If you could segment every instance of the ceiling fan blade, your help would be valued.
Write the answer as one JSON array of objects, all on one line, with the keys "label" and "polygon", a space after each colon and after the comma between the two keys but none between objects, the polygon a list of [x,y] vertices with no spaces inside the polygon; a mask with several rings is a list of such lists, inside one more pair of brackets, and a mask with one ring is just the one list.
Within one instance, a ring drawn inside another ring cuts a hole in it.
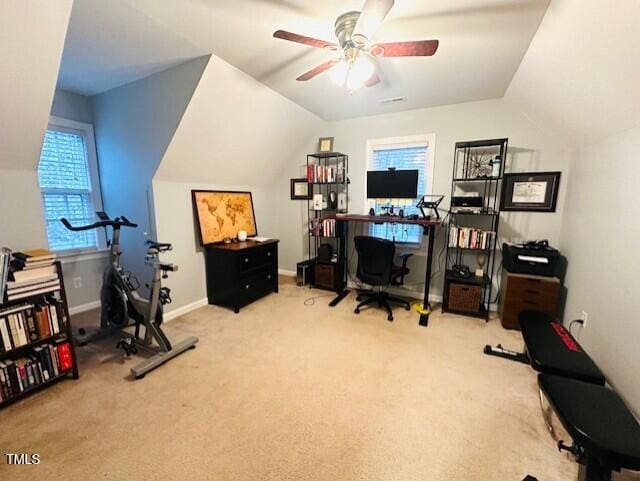
[{"label": "ceiling fan blade", "polygon": [[370,54],[375,57],[395,57],[418,56],[430,56],[434,55],[438,48],[439,42],[438,40],[424,40],[422,41],[396,42],[374,44],[370,49]]},{"label": "ceiling fan blade", "polygon": [[379,76],[374,71],[373,75],[363,84],[367,87],[372,87],[381,82],[381,80]]},{"label": "ceiling fan blade", "polygon": [[334,66],[339,61],[333,60],[323,63],[299,76],[296,80],[299,81],[307,81],[324,72]]},{"label": "ceiling fan blade", "polygon": [[365,0],[362,10],[352,34],[351,38],[354,43],[359,46],[365,45],[373,36],[379,28],[394,4],[394,0]]},{"label": "ceiling fan blade", "polygon": [[274,32],[273,37],[281,39],[299,43],[311,46],[317,48],[322,48],[332,50],[337,50],[338,46],[333,43],[293,33],[281,30],[277,30],[279,31]]}]

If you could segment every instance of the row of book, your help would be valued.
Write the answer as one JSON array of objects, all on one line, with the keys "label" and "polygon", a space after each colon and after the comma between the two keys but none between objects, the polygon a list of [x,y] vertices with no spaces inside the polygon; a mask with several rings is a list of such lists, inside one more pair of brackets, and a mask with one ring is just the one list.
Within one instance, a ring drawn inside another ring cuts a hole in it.
[{"label": "row of book", "polygon": [[0,310],[0,353],[7,352],[42,339],[48,338],[64,331],[67,322],[66,315],[62,302],[54,298],[44,299],[38,304],[24,304]]},{"label": "row of book", "polygon": [[462,227],[453,225],[450,227],[449,238],[449,247],[453,247],[469,249],[489,250],[493,248],[495,243],[496,233],[492,231],[486,231],[471,227]]},{"label": "row of book", "polygon": [[336,237],[336,219],[317,219],[310,219],[309,230],[311,235],[318,237]]},{"label": "row of book", "polygon": [[59,341],[34,348],[31,353],[19,359],[0,361],[0,401],[6,401],[12,397],[48,381],[70,370],[73,366],[73,362],[70,343],[64,339]]},{"label": "row of book", "polygon": [[345,171],[344,167],[340,165],[334,166],[330,166],[318,164],[307,164],[307,182],[312,183],[343,183],[345,178]]},{"label": "row of book", "polygon": [[46,249],[35,249],[30,251],[16,252],[12,253],[11,268],[12,272],[11,274],[12,280],[6,281],[6,296],[8,301],[12,301],[27,298],[35,295],[48,293],[61,289],[60,281],[54,264],[57,256]]}]

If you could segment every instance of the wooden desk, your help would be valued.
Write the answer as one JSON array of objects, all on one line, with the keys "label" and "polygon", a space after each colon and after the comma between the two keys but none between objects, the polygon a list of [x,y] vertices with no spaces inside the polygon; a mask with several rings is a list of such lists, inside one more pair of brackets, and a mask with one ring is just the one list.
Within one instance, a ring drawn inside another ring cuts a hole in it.
[{"label": "wooden desk", "polygon": [[[425,275],[425,286],[423,302],[423,308],[429,307],[429,296],[431,276],[432,272],[433,250],[435,231],[435,227],[441,224],[441,219],[424,219],[426,218],[410,219],[405,217],[393,216],[376,216],[353,214],[336,214],[332,216],[336,221],[343,222],[362,222],[379,224],[388,223],[418,225],[423,227],[423,234],[428,237],[427,253]],[[419,324],[423,327],[428,325],[429,314],[420,314]],[[331,306],[336,304],[349,292],[345,289],[337,298],[332,301]]]}]

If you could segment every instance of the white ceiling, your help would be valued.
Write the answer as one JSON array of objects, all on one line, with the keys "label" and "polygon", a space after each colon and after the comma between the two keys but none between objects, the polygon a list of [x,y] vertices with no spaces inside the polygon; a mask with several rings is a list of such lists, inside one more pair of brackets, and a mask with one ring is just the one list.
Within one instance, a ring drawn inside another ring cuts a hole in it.
[{"label": "white ceiling", "polygon": [[[346,11],[361,9],[362,0],[113,0],[75,0],[71,22],[61,69],[60,84],[62,88],[87,94],[94,94],[137,79],[190,58],[212,52],[323,119],[331,120],[439,105],[502,97],[523,57],[548,5],[549,0],[398,0],[374,40],[381,41],[428,39],[440,39],[440,48],[434,57],[424,58],[377,59],[382,83],[370,89],[363,89],[351,95],[332,84],[326,74],[305,83],[294,80],[298,75],[333,57],[332,53],[272,38],[273,30],[282,29],[334,41],[333,25],[336,17]],[[379,100],[404,95],[406,102],[394,105],[380,105]]]},{"label": "white ceiling", "polygon": [[151,17],[134,8],[125,0],[74,0],[59,74],[58,87],[67,90],[85,95],[94,95],[142,78],[193,58],[209,53],[189,42],[185,37],[175,34],[172,29],[159,24]]},{"label": "white ceiling", "polygon": [[614,9],[610,2],[575,0],[553,1],[506,95],[507,100],[513,102],[543,125],[553,130],[566,132],[569,137],[566,142],[578,145],[595,142],[611,134],[628,129],[640,124],[640,67],[638,18],[640,18],[640,0],[616,0]]}]

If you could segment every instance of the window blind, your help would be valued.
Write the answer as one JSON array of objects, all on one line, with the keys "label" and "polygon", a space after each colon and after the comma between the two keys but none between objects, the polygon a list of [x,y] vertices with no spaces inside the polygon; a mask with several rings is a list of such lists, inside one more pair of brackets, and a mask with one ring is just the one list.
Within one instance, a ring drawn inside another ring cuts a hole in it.
[{"label": "window blind", "polygon": [[[418,146],[416,147],[386,148],[374,150],[371,161],[370,170],[386,170],[391,167],[400,170],[418,170],[418,187],[417,191],[419,196],[426,195],[426,164],[427,146]],[[385,223],[380,225],[373,224],[370,228],[370,235],[387,239],[402,243],[420,243],[422,235],[422,229],[418,226]],[[398,202],[392,202],[394,206],[402,205],[405,215],[419,214],[419,210],[415,207],[418,202],[419,197],[415,199],[403,199]],[[377,200],[374,207],[377,212],[382,204]]]},{"label": "window blind", "polygon": [[92,223],[94,218],[94,209],[91,192],[91,179],[84,136],[73,133],[51,130],[46,130],[38,171],[40,187],[42,191],[45,219],[50,250],[62,250],[92,248],[97,246],[96,230],[77,232],[68,231],[59,220],[64,216],[73,224],[81,224]]}]

